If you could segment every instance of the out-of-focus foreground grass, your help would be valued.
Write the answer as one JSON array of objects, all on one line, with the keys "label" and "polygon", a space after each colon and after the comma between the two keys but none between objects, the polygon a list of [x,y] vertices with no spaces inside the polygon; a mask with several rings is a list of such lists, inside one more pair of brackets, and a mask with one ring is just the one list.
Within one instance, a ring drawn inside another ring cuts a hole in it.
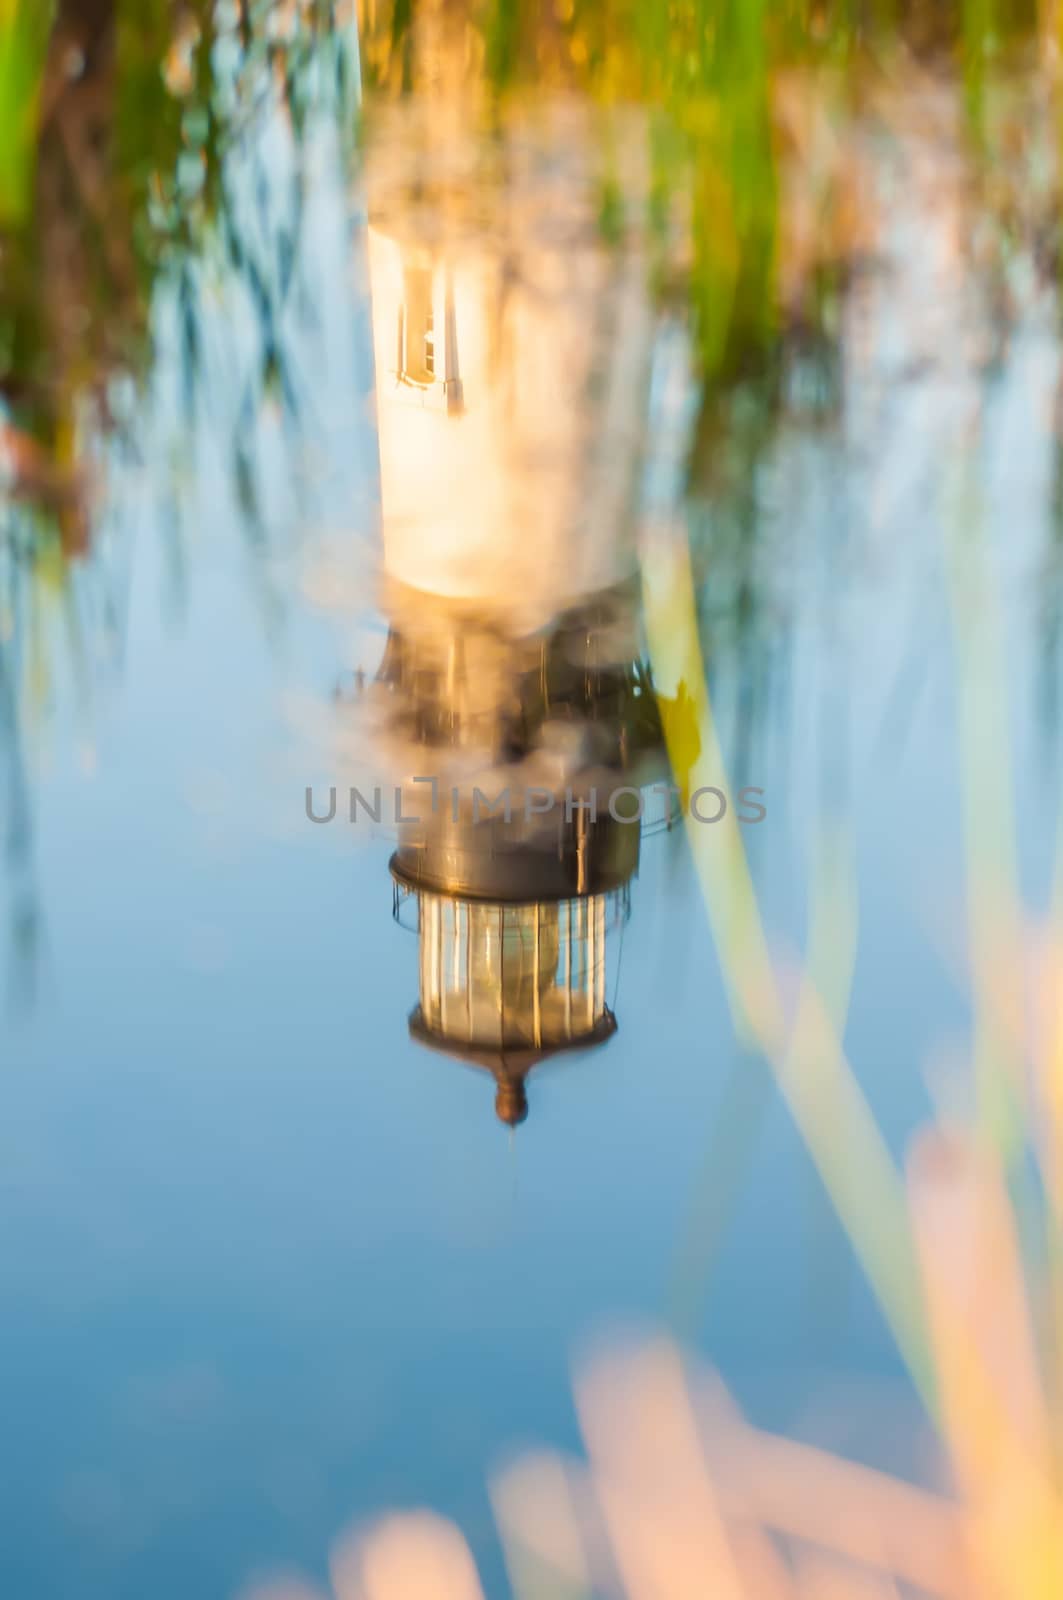
[{"label": "out-of-focus foreground grass", "polygon": [[[688,832],[738,1029],[768,1063],[799,1127],[935,1424],[954,1474],[958,1543],[939,1588],[894,1569],[922,1591],[1006,1600],[1055,1595],[1063,1585],[1063,1438],[1058,1423],[1063,1361],[1063,1281],[1060,1277],[1060,1074],[1063,1067],[1063,970],[1051,931],[1025,932],[1015,876],[1008,877],[1008,740],[990,699],[980,706],[995,742],[989,752],[974,718],[961,730],[968,794],[969,945],[974,1019],[969,1094],[914,1140],[904,1171],[895,1166],[843,1047],[857,926],[854,882],[845,869],[844,840],[834,839],[812,893],[811,936],[804,958],[781,971],[770,950],[740,830],[725,823],[710,844],[695,826]],[[688,557],[680,540],[657,539],[645,589],[651,638],[696,688],[700,734],[699,766],[717,775],[726,770],[697,639]],[[960,656],[961,700],[986,686],[985,648],[968,645],[974,656]],[[888,1542],[905,1523],[880,1518],[876,1538]],[[1035,1176],[1034,1239],[1024,1176]],[[1029,1012],[1014,1004],[1017,984],[1029,990]],[[837,1581],[823,1593],[864,1594]],[[978,785],[987,766],[997,772],[996,782]]]},{"label": "out-of-focus foreground grass", "polygon": [[[1007,1202],[997,1177],[959,1144],[934,1135],[922,1140],[913,1158],[910,1191],[935,1327],[935,1354],[947,1384],[947,1427],[960,1492],[954,1497],[913,1486],[802,1443],[765,1434],[747,1423],[717,1378],[685,1364],[670,1341],[604,1347],[577,1368],[574,1394],[587,1454],[583,1461],[540,1450],[521,1455],[493,1477],[491,1496],[513,1593],[520,1600],[588,1600],[605,1594],[635,1600],[890,1600],[916,1595],[941,1600],[1049,1600],[1060,1592],[1061,1524]],[[483,1600],[479,1575],[460,1530],[430,1511],[394,1513],[339,1539],[330,1558],[331,1595],[345,1600]],[[244,1600],[323,1600],[320,1591],[299,1579],[283,1578],[247,1590]]]},{"label": "out-of-focus foreground grass", "polygon": [[[952,1492],[932,1491],[749,1426],[715,1376],[687,1367],[671,1341],[603,1348],[576,1370],[575,1393],[587,1458],[577,1461],[546,1451],[522,1455],[492,1480],[491,1494],[514,1594],[521,1600],[617,1595],[633,1600],[894,1600],[914,1595],[953,1600],[1052,1600],[1063,1591],[1063,1447],[1058,1404],[1063,1355],[1060,1337],[1061,1093],[1063,1066],[1063,964],[1058,937],[1033,935],[995,983],[971,927],[975,998],[974,1063],[988,1029],[1000,1053],[989,1070],[1006,1074],[1007,1117],[996,1115],[1001,1093],[982,1094],[973,1069],[969,1115],[951,1111],[916,1135],[902,1170],[894,1164],[842,1048],[855,938],[854,885],[835,867],[815,883],[811,941],[802,962],[781,970],[771,953],[738,825],[723,833],[691,826],[690,839],[738,1028],[767,1062],[807,1142],[937,1428]],[[334,1600],[481,1600],[481,1582],[461,1531],[429,1511],[398,1513],[340,1539],[329,1563]],[[700,744],[693,773],[675,728],[669,732],[676,778],[719,782],[724,767],[698,642],[688,552],[675,530],[657,529],[647,570],[647,621],[659,658],[685,662],[685,682],[696,687]],[[1042,1247],[1031,1249],[1014,1200],[1014,1175],[1029,1161],[1040,1179]],[[971,905],[999,892],[996,861],[972,854]],[[1008,996],[1019,959],[1031,988],[1030,1026],[1017,1029]],[[286,1579],[253,1591],[251,1600],[311,1600],[312,1588]]]}]

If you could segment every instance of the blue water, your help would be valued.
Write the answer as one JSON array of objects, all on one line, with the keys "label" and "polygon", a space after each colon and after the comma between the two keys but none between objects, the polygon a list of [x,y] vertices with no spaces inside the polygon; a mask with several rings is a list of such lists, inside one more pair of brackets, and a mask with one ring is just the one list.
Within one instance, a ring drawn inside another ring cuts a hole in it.
[{"label": "blue water", "polygon": [[[35,700],[28,643],[7,642],[22,697],[18,749],[31,837],[9,856],[0,907],[10,914],[0,1048],[0,1594],[26,1600],[223,1599],[265,1571],[295,1568],[324,1582],[329,1545],[345,1525],[388,1507],[427,1504],[458,1519],[478,1555],[489,1595],[507,1592],[486,1490],[490,1470],[523,1442],[579,1446],[569,1381],[572,1352],[603,1326],[667,1324],[722,1373],[758,1422],[806,1431],[860,1394],[878,1423],[852,1427],[843,1444],[888,1465],[899,1449],[872,1400],[919,1424],[899,1359],[787,1111],[757,1058],[737,1041],[696,874],[682,832],[646,839],[629,922],[610,959],[616,1039],[532,1077],[530,1119],[513,1136],[496,1122],[485,1078],[410,1041],[405,1020],[418,995],[416,938],[393,923],[389,839],[371,829],[307,824],[303,789],[332,777],[346,713],[334,692],[356,666],[375,671],[386,629],[377,609],[375,432],[360,190],[324,134],[311,164],[300,280],[286,336],[306,402],[297,430],[266,397],[251,427],[261,505],[252,519],[237,504],[225,441],[236,418],[234,363],[254,366],[257,332],[237,283],[197,279],[207,341],[220,364],[182,421],[174,296],[160,289],[154,312],[159,352],[142,409],[139,459],[111,461],[98,544],[75,578],[85,631],[80,648],[54,614],[44,644],[48,686]],[[706,654],[731,759],[766,793],[768,820],[746,836],[767,927],[781,953],[805,939],[810,866],[822,819],[841,818],[856,861],[861,927],[845,1046],[896,1156],[929,1109],[927,1062],[968,1027],[955,659],[938,496],[894,470],[912,441],[848,410],[838,424],[779,431],[761,467],[752,527],[759,571],[753,637],[736,644],[731,579],[700,501],[689,508]],[[1039,551],[1048,537],[1051,440],[1023,419],[1056,345],[1034,314],[965,454],[1002,611],[1023,884],[1031,904],[1044,904],[1054,831],[1056,725],[1044,713]],[[917,434],[934,379],[892,398]],[[176,519],[160,486],[181,480]],[[940,481],[932,440],[921,464]],[[895,497],[870,510],[884,480]]]}]

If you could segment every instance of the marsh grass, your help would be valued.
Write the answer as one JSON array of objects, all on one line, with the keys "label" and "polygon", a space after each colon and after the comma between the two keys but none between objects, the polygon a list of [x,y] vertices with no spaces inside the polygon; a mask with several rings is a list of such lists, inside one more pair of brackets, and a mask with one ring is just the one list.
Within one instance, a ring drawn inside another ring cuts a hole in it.
[{"label": "marsh grass", "polygon": [[0,227],[23,221],[30,206],[37,133],[37,122],[48,43],[55,8],[49,0],[0,0]]}]

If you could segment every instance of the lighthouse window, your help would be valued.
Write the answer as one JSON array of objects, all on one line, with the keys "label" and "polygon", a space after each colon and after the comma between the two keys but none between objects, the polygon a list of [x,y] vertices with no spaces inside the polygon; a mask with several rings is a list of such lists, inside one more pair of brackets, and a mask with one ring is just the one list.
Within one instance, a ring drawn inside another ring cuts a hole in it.
[{"label": "lighthouse window", "polygon": [[406,382],[418,386],[427,387],[435,381],[436,367],[435,329],[433,299],[433,275],[429,266],[411,265],[405,269],[401,332],[404,346],[399,376]]}]

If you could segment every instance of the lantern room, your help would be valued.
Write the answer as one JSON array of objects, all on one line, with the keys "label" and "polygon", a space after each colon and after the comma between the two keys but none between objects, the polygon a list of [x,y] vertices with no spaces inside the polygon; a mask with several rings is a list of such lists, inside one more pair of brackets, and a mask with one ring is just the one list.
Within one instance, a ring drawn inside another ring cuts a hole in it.
[{"label": "lantern room", "polygon": [[552,903],[514,904],[472,901],[432,892],[416,896],[420,952],[420,1002],[409,1019],[412,1038],[491,1072],[497,1084],[496,1111],[511,1126],[523,1120],[528,1111],[524,1080],[533,1067],[566,1050],[592,1047],[609,1039],[617,1028],[606,998],[607,977],[606,944],[608,929],[625,920],[630,908],[627,885],[620,890]]},{"label": "lantern room", "polygon": [[617,1029],[607,1000],[609,934],[625,925],[630,909],[630,885],[638,864],[639,828],[604,816],[592,822],[583,811],[567,819],[559,807],[553,818],[472,820],[442,811],[407,827],[391,863],[396,920],[416,927],[419,943],[419,1002],[409,1018],[410,1034],[419,1042],[491,1072],[498,1086],[497,1112],[509,1124],[522,1121],[527,1109],[523,1082],[532,1069],[557,1054],[603,1044]]},{"label": "lantern room", "polygon": [[459,1047],[550,1052],[606,1037],[614,1028],[606,1003],[606,920],[618,909],[603,895],[551,904],[512,905],[470,902],[428,893],[420,901],[420,1029]]}]

